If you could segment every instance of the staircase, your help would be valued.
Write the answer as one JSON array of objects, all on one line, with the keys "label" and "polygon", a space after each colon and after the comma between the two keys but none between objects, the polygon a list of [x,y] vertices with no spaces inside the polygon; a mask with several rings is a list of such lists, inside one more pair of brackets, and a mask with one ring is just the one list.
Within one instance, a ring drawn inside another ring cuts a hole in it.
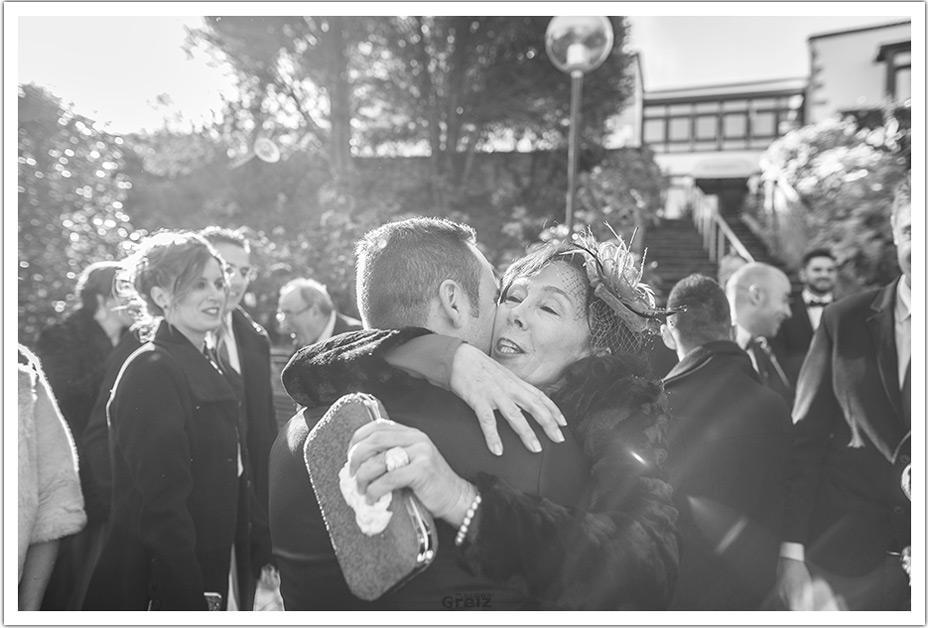
[{"label": "staircase", "polygon": [[647,263],[649,270],[645,279],[653,282],[660,302],[664,301],[672,288],[679,280],[693,273],[699,273],[715,278],[718,270],[716,263],[710,261],[708,253],[704,248],[702,238],[689,218],[662,220],[658,226],[649,227],[646,234]]},{"label": "staircase", "polygon": [[[645,245],[647,249],[647,264],[649,268],[644,279],[654,287],[660,303],[664,301],[672,288],[679,280],[693,273],[699,273],[717,279],[718,265],[712,261],[703,245],[703,239],[690,218],[663,219],[659,226],[648,227]],[[795,273],[786,268],[780,260],[772,256],[764,242],[740,219],[728,217],[726,221],[733,232],[756,261],[769,264],[782,270],[790,279],[794,291],[800,290],[802,286]]]}]

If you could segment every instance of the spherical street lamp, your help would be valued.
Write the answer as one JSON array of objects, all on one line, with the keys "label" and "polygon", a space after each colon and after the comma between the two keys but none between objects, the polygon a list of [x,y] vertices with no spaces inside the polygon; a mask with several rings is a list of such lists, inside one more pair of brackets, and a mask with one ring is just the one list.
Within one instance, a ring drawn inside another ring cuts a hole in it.
[{"label": "spherical street lamp", "polygon": [[576,196],[576,177],[578,153],[578,123],[583,75],[599,67],[605,60],[611,51],[614,41],[614,34],[610,20],[606,17],[589,17],[564,16],[552,18],[546,30],[545,41],[546,50],[550,60],[557,68],[571,76],[571,107],[568,152],[568,186],[566,220],[568,238],[573,231],[573,212]]}]

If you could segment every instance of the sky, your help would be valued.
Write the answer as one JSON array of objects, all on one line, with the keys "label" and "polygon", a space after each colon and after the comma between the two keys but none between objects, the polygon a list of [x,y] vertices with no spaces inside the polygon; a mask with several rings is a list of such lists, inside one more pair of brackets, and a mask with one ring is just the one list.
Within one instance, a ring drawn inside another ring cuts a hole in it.
[{"label": "sky", "polygon": [[[162,127],[164,118],[179,115],[196,126],[220,108],[223,94],[234,94],[234,82],[228,73],[210,65],[205,53],[191,57],[182,49],[186,27],[198,27],[203,18],[171,16],[190,12],[191,5],[154,4],[161,16],[118,15],[133,3],[103,3],[96,16],[65,17],[48,12],[40,16],[12,16],[14,26],[17,82],[42,84],[81,114],[106,124],[111,132],[122,133]],[[871,16],[788,16],[783,13],[809,11],[798,4],[774,3],[778,18],[755,15],[731,17],[724,14],[744,13],[746,5],[702,3],[674,5],[622,3],[629,10],[631,29],[629,47],[641,53],[646,90],[808,76],[808,35],[897,21],[892,12],[870,10]],[[199,8],[214,14],[238,5],[217,3]],[[820,11],[820,15],[842,9],[855,3],[834,3]],[[79,7],[90,3],[66,3],[70,15],[82,15]],[[615,8],[614,3],[587,3],[586,8]],[[670,6],[678,15],[652,15],[660,12],[669,13]],[[511,4],[507,7],[523,9],[525,5]],[[461,8],[475,9],[472,2]],[[544,7],[564,9],[567,5]],[[688,18],[685,13],[702,15]]]},{"label": "sky", "polygon": [[824,33],[902,21],[905,17],[887,16],[741,16],[737,17],[635,16],[629,18],[631,25],[629,47],[640,51],[645,90],[654,90],[761,80],[807,77],[809,72],[808,36]]}]

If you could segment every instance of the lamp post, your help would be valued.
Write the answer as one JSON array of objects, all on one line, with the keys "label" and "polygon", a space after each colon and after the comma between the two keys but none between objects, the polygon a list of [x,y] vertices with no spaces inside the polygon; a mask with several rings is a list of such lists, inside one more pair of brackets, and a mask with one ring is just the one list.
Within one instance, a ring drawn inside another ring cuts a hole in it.
[{"label": "lamp post", "polygon": [[545,43],[547,54],[552,63],[560,70],[571,75],[571,100],[568,154],[568,185],[566,219],[567,237],[571,236],[573,229],[573,213],[576,197],[576,181],[579,133],[578,124],[583,76],[601,65],[609,55],[614,41],[614,35],[611,23],[607,17],[589,17],[564,16],[552,18],[546,30]]}]

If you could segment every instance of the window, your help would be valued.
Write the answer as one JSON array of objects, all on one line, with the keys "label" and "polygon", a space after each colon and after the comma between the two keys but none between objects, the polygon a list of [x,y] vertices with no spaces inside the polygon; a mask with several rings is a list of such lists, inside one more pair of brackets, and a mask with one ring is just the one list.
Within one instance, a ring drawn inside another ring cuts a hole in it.
[{"label": "window", "polygon": [[773,112],[760,112],[752,114],[751,125],[752,137],[774,137],[776,134],[776,114]]},{"label": "window", "polygon": [[722,106],[724,111],[743,111],[748,109],[747,100],[728,100],[722,101]]},{"label": "window", "polygon": [[715,113],[719,111],[720,103],[715,101],[710,102],[703,102],[695,104],[695,110],[697,114],[702,113]]},{"label": "window", "polygon": [[644,122],[644,142],[648,144],[662,144],[666,141],[665,132],[665,120],[662,118],[658,118],[654,119],[646,119]]},{"label": "window", "polygon": [[896,101],[902,101],[911,97],[911,41],[903,41],[882,45],[880,49],[875,62],[884,62],[886,68],[885,95]]},{"label": "window", "polygon": [[669,140],[672,142],[687,141],[690,139],[690,117],[684,118],[670,118],[669,131]]},{"label": "window", "polygon": [[724,115],[723,122],[723,136],[725,139],[736,138],[744,138],[747,134],[747,118],[746,114],[740,113],[730,113]]},{"label": "window", "polygon": [[695,120],[695,136],[697,140],[714,140],[717,136],[718,132],[717,121],[717,116],[697,116]]},{"label": "window", "polygon": [[661,105],[648,105],[644,111],[644,115],[647,117],[653,118],[666,116],[667,111],[665,106]]},{"label": "window", "polygon": [[751,100],[751,106],[752,110],[767,110],[775,108],[776,106],[777,99],[773,98],[759,98]]}]

